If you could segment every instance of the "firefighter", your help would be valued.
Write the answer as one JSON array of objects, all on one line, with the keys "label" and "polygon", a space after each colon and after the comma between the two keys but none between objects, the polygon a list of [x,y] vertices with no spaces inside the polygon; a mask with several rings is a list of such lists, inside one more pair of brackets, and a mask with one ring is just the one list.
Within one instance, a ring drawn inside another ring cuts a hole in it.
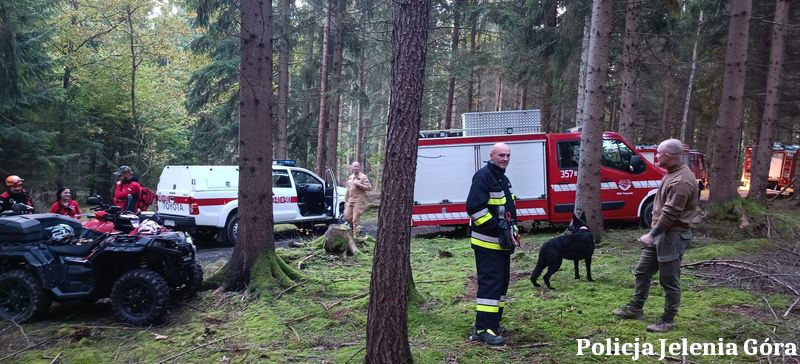
[{"label": "firefighter", "polygon": [[470,339],[492,345],[504,345],[502,334],[506,331],[501,323],[510,275],[510,256],[519,241],[516,224],[515,198],[511,191],[511,184],[505,173],[511,155],[509,146],[504,143],[497,143],[492,147],[487,165],[478,170],[473,177],[466,204],[467,212],[471,220],[471,245],[474,251],[476,263],[478,284],[476,302],[476,318]]},{"label": "firefighter", "polygon": [[33,207],[33,202],[29,192],[23,188],[23,179],[15,175],[11,175],[6,178],[5,183],[8,190],[0,194],[0,212],[11,210],[15,203],[22,203],[27,205]]},{"label": "firefighter", "polygon": [[367,192],[372,190],[372,186],[366,174],[362,173],[359,161],[354,161],[351,165],[352,174],[348,178],[345,199],[345,206],[344,215],[346,220],[351,224],[353,234],[356,238],[359,234],[361,228],[360,223],[360,217],[367,205]]},{"label": "firefighter", "polygon": [[684,151],[683,145],[678,139],[668,139],[658,146],[656,157],[658,166],[667,169],[668,173],[662,179],[654,200],[651,231],[639,237],[642,247],[639,261],[634,270],[635,278],[634,294],[630,302],[612,313],[620,318],[629,319],[640,319],[644,316],[643,307],[648,297],[652,276],[659,271],[659,285],[663,287],[665,295],[664,313],[657,322],[646,327],[648,332],[668,332],[674,328],[674,319],[678,311],[681,297],[680,280],[680,270],[682,257],[692,239],[691,224],[698,213],[698,186],[694,174],[683,162],[682,156]]},{"label": "firefighter", "polygon": [[139,196],[140,196],[141,188],[138,182],[132,180],[133,178],[133,174],[132,169],[128,166],[123,165],[113,174],[120,179],[116,182],[113,198],[113,203],[121,208],[125,212],[137,212],[137,208],[136,208]]}]

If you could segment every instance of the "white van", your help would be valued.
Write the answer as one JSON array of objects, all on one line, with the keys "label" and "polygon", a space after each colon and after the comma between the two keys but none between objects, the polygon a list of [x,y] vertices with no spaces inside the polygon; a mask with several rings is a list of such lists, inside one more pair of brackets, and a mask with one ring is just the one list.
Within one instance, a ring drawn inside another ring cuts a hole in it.
[{"label": "white van", "polygon": [[[187,231],[197,240],[210,240],[216,236],[218,241],[234,244],[237,240],[238,224],[238,166],[186,165],[165,166],[160,176],[157,189],[157,199],[158,213],[164,225],[172,229]],[[275,224],[294,224],[302,228],[309,228],[316,224],[336,222],[343,210],[346,188],[336,186],[336,179],[332,172],[328,169],[325,180],[308,170],[294,166],[293,161],[275,161],[272,168],[273,211]]]}]

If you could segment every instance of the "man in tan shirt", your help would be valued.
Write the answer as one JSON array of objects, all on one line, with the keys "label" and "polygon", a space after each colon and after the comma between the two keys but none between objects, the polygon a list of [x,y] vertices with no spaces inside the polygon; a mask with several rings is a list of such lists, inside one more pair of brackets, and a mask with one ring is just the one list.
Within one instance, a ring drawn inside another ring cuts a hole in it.
[{"label": "man in tan shirt", "polygon": [[682,258],[692,237],[691,223],[698,213],[698,185],[695,176],[682,160],[683,144],[678,139],[669,139],[659,145],[656,156],[658,165],[669,172],[662,179],[654,200],[651,231],[641,236],[642,250],[639,261],[635,269],[635,288],[632,300],[622,308],[612,311],[615,316],[628,319],[643,319],[643,306],[648,296],[652,276],[659,271],[659,284],[663,287],[665,295],[664,313],[658,322],[647,326],[647,332],[668,332],[674,328],[674,319],[679,308],[681,295],[680,282],[680,269]]},{"label": "man in tan shirt", "polygon": [[345,197],[345,207],[344,214],[345,218],[352,226],[354,236],[358,236],[361,228],[360,223],[360,217],[367,205],[367,192],[372,190],[372,186],[367,176],[361,172],[360,162],[356,161],[351,164],[352,173],[348,178],[346,185],[347,189]]}]

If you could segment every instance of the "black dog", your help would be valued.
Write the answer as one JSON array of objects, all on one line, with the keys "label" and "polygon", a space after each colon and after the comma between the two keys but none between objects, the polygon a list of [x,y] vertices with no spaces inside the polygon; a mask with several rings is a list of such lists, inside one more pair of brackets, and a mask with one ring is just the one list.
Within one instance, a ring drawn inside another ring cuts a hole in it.
[{"label": "black dog", "polygon": [[580,218],[574,215],[572,221],[565,234],[554,238],[546,242],[540,249],[537,263],[532,273],[530,279],[535,287],[541,287],[536,281],[546,266],[548,269],[543,278],[546,285],[549,289],[554,289],[550,283],[550,279],[553,274],[559,270],[563,259],[574,260],[575,275],[574,279],[580,279],[578,264],[579,260],[585,260],[586,264],[587,276],[588,281],[593,281],[591,274],[591,261],[595,246],[595,242],[592,234],[588,229],[585,223],[585,214],[582,213]]}]

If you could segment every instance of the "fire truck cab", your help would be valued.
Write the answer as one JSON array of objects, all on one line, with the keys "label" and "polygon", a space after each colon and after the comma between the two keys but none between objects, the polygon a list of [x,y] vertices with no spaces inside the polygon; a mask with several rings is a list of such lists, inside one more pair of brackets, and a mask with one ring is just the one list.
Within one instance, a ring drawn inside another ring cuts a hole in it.
[{"label": "fire truck cab", "polygon": [[[457,131],[422,131],[418,144],[418,155],[412,214],[412,226],[435,225],[448,226],[469,224],[465,202],[469,191],[473,174],[488,161],[491,147],[498,142],[507,143],[511,149],[511,161],[506,172],[512,185],[512,191],[517,197],[516,203],[518,220],[547,221],[553,223],[566,223],[570,221],[574,208],[577,185],[581,133],[547,134],[538,132],[538,109],[502,112],[470,113],[462,115],[465,129]],[[626,141],[616,133],[608,132],[603,134],[601,177],[601,200],[604,219],[637,222],[650,226],[653,198],[665,172],[645,159]]]},{"label": "fire truck cab", "polygon": [[[709,171],[705,160],[707,156],[696,149],[691,149],[685,145],[683,160],[684,164],[688,166],[698,180],[698,186],[702,191],[708,184]],[[656,163],[656,156],[657,145],[637,145],[636,148],[641,155],[650,162],[654,164]]]}]

